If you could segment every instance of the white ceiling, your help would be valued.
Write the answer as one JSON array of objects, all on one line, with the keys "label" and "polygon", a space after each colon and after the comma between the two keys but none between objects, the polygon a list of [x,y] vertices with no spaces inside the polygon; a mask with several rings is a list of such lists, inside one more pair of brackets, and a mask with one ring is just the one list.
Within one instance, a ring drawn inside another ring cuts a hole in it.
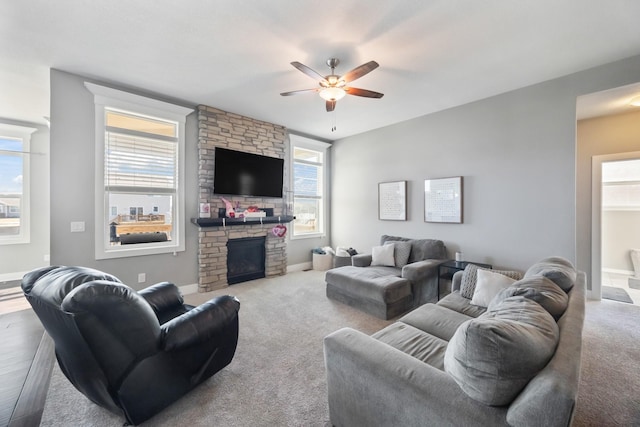
[{"label": "white ceiling", "polygon": [[[333,140],[466,103],[631,56],[640,54],[640,1],[634,0],[429,0],[342,0],[333,3],[295,0],[228,0],[136,1],[19,0],[0,2],[0,118],[44,123],[43,116],[49,116],[49,68],[54,68],[162,95],[195,105],[204,104],[284,126],[296,131]],[[348,96],[338,102],[335,115],[326,112],[323,100],[313,93],[281,98],[280,92],[316,87],[313,80],[289,65],[297,60],[323,74],[330,74],[325,62],[330,56],[341,59],[338,75],[372,59],[381,66],[351,85],[384,93],[382,100]],[[335,119],[337,131],[330,131]]]}]

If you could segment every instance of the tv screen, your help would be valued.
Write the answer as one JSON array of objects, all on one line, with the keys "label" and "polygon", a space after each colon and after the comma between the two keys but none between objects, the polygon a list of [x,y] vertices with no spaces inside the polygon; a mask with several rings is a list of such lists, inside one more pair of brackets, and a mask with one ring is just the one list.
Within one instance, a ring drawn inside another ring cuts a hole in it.
[{"label": "tv screen", "polygon": [[218,194],[281,198],[283,193],[283,173],[284,159],[264,156],[216,147],[215,151],[214,174],[214,193]]}]

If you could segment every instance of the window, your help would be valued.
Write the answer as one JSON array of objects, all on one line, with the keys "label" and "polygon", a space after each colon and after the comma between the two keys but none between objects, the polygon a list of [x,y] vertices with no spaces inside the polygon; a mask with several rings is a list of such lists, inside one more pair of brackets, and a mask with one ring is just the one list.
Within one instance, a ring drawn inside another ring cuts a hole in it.
[{"label": "window", "polygon": [[602,163],[602,207],[606,210],[640,210],[640,159],[632,159],[630,160],[612,161]]},{"label": "window", "polygon": [[30,136],[37,129],[12,125],[0,124],[0,244],[22,244],[30,242],[29,177]]},{"label": "window", "polygon": [[184,251],[185,210],[184,205],[184,168],[185,122],[189,109],[89,83],[84,84],[94,95],[96,111],[96,259],[101,259]]},{"label": "window", "polygon": [[293,229],[292,234],[293,238],[316,237],[324,233],[325,229],[326,208],[325,201],[326,188],[325,171],[325,161],[328,144],[294,135],[290,135],[291,144],[293,203],[293,214],[296,218],[293,222]]}]

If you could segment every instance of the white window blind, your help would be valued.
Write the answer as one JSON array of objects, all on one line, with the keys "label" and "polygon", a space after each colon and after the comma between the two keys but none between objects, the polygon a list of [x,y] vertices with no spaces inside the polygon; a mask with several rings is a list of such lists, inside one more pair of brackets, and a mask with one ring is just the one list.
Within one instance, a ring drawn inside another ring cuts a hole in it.
[{"label": "white window blind", "polygon": [[140,132],[135,132],[111,127],[107,127],[105,137],[105,190],[111,192],[148,193],[175,193],[177,185],[177,142],[176,138],[165,138],[158,136],[146,137]]}]

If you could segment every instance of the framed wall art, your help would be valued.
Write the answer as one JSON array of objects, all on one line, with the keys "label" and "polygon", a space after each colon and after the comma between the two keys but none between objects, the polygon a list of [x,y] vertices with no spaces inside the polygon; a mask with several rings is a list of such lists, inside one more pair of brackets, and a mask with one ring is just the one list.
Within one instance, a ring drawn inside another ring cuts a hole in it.
[{"label": "framed wall art", "polygon": [[406,199],[406,195],[407,181],[396,181],[394,182],[384,182],[378,184],[378,198],[379,220],[388,220],[405,221],[407,208]]},{"label": "framed wall art", "polygon": [[430,179],[425,180],[424,188],[425,206],[425,222],[450,223],[463,223],[463,176],[457,176],[457,177]]}]

